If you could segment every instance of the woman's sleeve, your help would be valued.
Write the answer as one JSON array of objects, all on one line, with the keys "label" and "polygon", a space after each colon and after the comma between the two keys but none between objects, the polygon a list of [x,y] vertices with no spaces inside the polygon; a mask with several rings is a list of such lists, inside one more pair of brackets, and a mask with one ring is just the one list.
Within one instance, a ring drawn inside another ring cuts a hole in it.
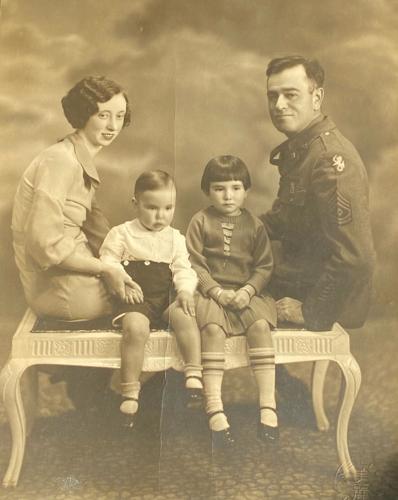
[{"label": "woman's sleeve", "polygon": [[87,238],[89,244],[95,256],[99,256],[99,250],[103,242],[105,237],[109,231],[109,225],[108,221],[97,203],[95,196],[92,201],[92,206],[90,211],[88,211],[86,220],[83,225],[83,231]]},{"label": "woman's sleeve", "polygon": [[25,238],[27,251],[41,268],[46,269],[52,266],[57,265],[74,252],[76,243],[73,237],[65,235],[64,226],[64,208],[68,193],[75,179],[75,172],[74,165],[61,155],[52,155],[43,159],[36,172],[33,189],[33,199],[31,209],[25,225]]},{"label": "woman's sleeve", "polygon": [[171,266],[173,277],[173,282],[177,293],[184,291],[192,293],[195,291],[198,281],[196,273],[193,269],[189,260],[189,255],[184,236],[176,231],[174,234],[174,241],[175,249]]},{"label": "woman's sleeve", "polygon": [[203,218],[196,214],[192,219],[188,227],[186,236],[187,246],[193,268],[196,272],[198,276],[200,290],[205,294],[212,288],[220,286],[218,282],[213,279],[210,273],[210,269],[208,267],[205,256],[203,255],[204,247],[203,243],[204,239],[204,229]]},{"label": "woman's sleeve", "polygon": [[254,240],[253,257],[253,273],[247,283],[254,287],[258,295],[270,280],[273,268],[273,259],[271,246],[265,227],[259,220],[256,224],[256,235]]}]

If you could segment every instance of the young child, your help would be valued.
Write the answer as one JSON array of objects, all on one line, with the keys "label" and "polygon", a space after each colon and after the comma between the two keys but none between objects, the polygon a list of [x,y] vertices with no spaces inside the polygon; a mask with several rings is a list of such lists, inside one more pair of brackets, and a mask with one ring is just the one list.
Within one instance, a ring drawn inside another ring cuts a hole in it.
[{"label": "young child", "polygon": [[[139,287],[126,289],[126,302],[121,304],[119,313],[113,320],[114,324],[121,323],[123,331],[123,337],[121,345],[121,387],[124,400],[119,408],[126,416],[126,425],[132,428],[139,401],[140,384],[139,380],[143,365],[145,345],[149,337],[151,328],[163,328],[169,324],[173,330],[184,361],[185,385],[189,398],[194,399],[199,397],[201,391],[200,336],[195,319],[195,311],[193,295],[197,284],[197,276],[190,264],[185,239],[179,231],[170,226],[174,214],[176,193],[174,181],[165,171],[157,170],[141,174],[136,181],[133,201],[137,214],[137,218],[115,227],[107,235],[100,250],[101,259],[109,263],[121,264]],[[174,295],[173,284],[177,295],[174,303],[172,299]]]},{"label": "young child", "polygon": [[235,444],[223,407],[221,391],[225,359],[224,345],[226,336],[246,335],[250,362],[258,386],[260,410],[257,433],[262,441],[275,441],[279,436],[275,397],[275,358],[270,326],[276,325],[276,309],[273,299],[262,291],[272,275],[273,262],[270,244],[263,223],[243,207],[251,181],[247,167],[239,158],[232,156],[222,156],[211,159],[206,166],[201,181],[201,189],[208,197],[211,205],[193,216],[187,231],[187,245],[193,267],[199,278],[199,293],[196,310],[197,320],[202,339],[202,359],[205,402],[214,445],[229,448]]}]

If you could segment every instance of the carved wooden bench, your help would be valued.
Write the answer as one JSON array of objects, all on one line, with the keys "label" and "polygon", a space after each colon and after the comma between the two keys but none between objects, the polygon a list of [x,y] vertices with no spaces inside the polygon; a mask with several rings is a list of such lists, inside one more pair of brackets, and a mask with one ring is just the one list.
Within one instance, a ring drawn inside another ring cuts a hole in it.
[{"label": "carved wooden bench", "polygon": [[[27,422],[25,407],[29,409],[28,416],[34,412],[37,396],[37,379],[29,368],[43,364],[116,368],[120,368],[120,333],[112,329],[83,331],[32,331],[37,319],[34,313],[28,308],[13,338],[11,355],[0,374],[0,389],[10,424],[12,436],[12,449],[8,468],[3,480],[3,486],[15,486],[18,482],[24,455],[27,432]],[[336,362],[341,369],[345,380],[345,387],[341,406],[339,411],[336,434],[338,455],[346,478],[355,478],[356,470],[351,460],[347,442],[348,426],[352,408],[361,384],[361,374],[359,366],[350,351],[350,343],[348,334],[337,322],[329,332],[315,332],[299,329],[276,329],[273,336],[276,353],[276,363],[292,363],[314,361],[312,377],[312,401],[318,429],[324,431],[329,430],[329,422],[324,411],[323,398],[324,381],[330,360]],[[165,331],[153,331],[150,336],[146,349],[144,371],[160,371],[172,368],[181,372],[183,364],[173,335]],[[233,337],[226,340],[226,370],[249,365],[245,337]],[[22,401],[21,390],[21,378],[24,373],[26,399]]]}]

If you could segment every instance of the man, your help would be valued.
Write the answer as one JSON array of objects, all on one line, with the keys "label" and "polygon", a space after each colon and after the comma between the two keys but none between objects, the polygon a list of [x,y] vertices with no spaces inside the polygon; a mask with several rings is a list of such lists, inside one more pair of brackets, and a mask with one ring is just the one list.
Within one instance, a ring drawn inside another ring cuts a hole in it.
[{"label": "man", "polygon": [[300,324],[311,330],[329,330],[335,321],[348,328],[360,327],[364,323],[368,310],[375,256],[369,218],[367,173],[361,159],[355,148],[338,130],[332,120],[322,114],[324,71],[318,62],[298,56],[290,56],[271,60],[267,69],[267,91],[270,116],[275,127],[289,138],[271,152],[270,162],[279,167],[280,181],[278,195],[270,211],[261,217],[269,233],[271,240],[279,240],[279,251],[275,253],[275,268],[270,290],[277,300],[278,320]]}]

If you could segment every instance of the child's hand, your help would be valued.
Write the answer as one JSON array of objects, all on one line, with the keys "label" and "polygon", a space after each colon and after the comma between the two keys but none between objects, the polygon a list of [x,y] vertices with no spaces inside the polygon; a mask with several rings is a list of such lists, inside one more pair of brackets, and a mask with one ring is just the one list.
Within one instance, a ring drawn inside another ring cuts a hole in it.
[{"label": "child's hand", "polygon": [[225,307],[225,306],[229,306],[232,300],[235,298],[236,292],[232,290],[223,290],[219,296],[218,295],[217,301],[219,304]]},{"label": "child's hand", "polygon": [[131,286],[126,285],[125,290],[125,302],[130,304],[141,303],[145,300],[144,299],[143,293],[141,288],[138,284],[134,282],[136,286],[135,288],[129,287]]},{"label": "child's hand", "polygon": [[185,314],[192,316],[195,316],[195,304],[193,296],[191,293],[185,291],[181,291],[183,292],[178,293],[176,300],[178,306],[181,307]]},{"label": "child's hand", "polygon": [[241,310],[248,306],[250,303],[251,298],[248,292],[244,290],[240,289],[235,292],[235,297],[229,302],[228,307],[232,309],[239,310]]}]

